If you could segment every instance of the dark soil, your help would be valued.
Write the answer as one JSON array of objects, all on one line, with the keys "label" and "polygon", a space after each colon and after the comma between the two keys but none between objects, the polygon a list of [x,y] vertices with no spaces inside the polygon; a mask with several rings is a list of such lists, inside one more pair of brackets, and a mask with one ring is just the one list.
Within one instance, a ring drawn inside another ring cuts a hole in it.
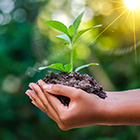
[{"label": "dark soil", "polygon": [[[47,77],[43,80],[48,84],[60,84],[73,87],[84,90],[85,91],[88,93],[93,94],[95,94],[101,98],[104,99],[107,97],[105,92],[103,92],[103,90],[102,86],[99,85],[96,81],[96,80],[91,77],[87,74],[83,74],[83,75],[77,72],[69,73],[61,72],[56,74],[50,71],[49,73],[51,74],[45,76]],[[60,96],[57,96],[60,101],[65,105],[68,106],[70,101],[71,100],[67,97],[63,96],[58,95]]]}]

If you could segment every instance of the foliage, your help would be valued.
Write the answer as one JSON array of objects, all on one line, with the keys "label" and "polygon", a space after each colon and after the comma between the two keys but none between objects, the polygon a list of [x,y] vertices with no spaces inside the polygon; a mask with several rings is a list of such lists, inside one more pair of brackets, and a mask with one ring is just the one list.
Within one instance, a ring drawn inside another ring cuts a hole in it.
[{"label": "foliage", "polygon": [[[69,44],[71,51],[71,53],[70,64],[68,64],[64,66],[63,65],[62,63],[58,63],[50,65],[51,66],[41,67],[38,69],[42,70],[47,68],[51,68],[59,70],[63,72],[73,72],[73,61],[74,53],[75,43],[80,36],[91,29],[93,29],[93,28],[101,26],[102,25],[99,25],[85,29],[78,32],[77,31],[84,13],[83,11],[74,21],[72,25],[71,25],[67,28],[64,24],[58,21],[52,20],[48,20],[44,22],[49,25],[59,31],[65,33],[62,35],[55,36],[59,39],[64,40]],[[79,67],[74,70],[77,71],[78,71],[89,66],[94,65],[99,65],[96,63],[89,63],[91,64],[87,64]]]}]

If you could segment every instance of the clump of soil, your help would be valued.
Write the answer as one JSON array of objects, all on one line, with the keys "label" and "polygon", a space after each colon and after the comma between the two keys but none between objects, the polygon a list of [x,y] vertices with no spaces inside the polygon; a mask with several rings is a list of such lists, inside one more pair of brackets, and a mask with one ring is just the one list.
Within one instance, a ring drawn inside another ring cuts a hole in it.
[{"label": "clump of soil", "polygon": [[[60,84],[73,87],[84,90],[85,91],[88,93],[93,94],[95,94],[101,98],[104,99],[107,97],[105,92],[103,92],[103,90],[102,86],[99,85],[96,81],[96,80],[91,77],[87,74],[83,74],[83,75],[77,72],[68,73],[62,72],[56,74],[50,71],[48,76],[47,74],[46,77],[44,80],[47,84]],[[61,97],[60,95],[56,97],[65,105],[68,106],[70,101],[70,99],[68,97],[62,96]]]}]

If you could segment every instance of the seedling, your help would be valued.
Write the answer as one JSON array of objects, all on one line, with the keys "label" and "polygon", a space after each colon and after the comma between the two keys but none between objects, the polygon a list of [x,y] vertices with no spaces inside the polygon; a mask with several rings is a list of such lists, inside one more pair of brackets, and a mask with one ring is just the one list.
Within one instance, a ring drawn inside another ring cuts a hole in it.
[{"label": "seedling", "polygon": [[90,66],[91,65],[100,65],[97,63],[91,63],[77,67],[75,70],[73,70],[73,67],[74,63],[73,65],[74,54],[75,44],[77,40],[78,40],[80,36],[84,34],[86,32],[94,28],[102,26],[102,25],[93,26],[79,31],[77,31],[81,22],[81,20],[83,16],[84,12],[82,12],[74,21],[72,25],[71,25],[67,28],[62,22],[54,20],[49,20],[45,21],[45,23],[59,31],[63,33],[63,34],[56,36],[57,39],[58,37],[58,39],[66,41],[70,48],[70,54],[71,52],[70,59],[70,63],[65,65],[61,64],[63,63],[58,63],[52,64],[48,66],[40,67],[39,70],[43,70],[47,68],[51,68],[59,70],[63,72],[72,73],[73,71],[77,72],[78,71],[82,69]]},{"label": "seedling", "polygon": [[[51,68],[56,69],[61,71],[61,72],[56,74],[52,72],[51,71],[49,75],[46,75],[46,77],[44,80],[45,83],[50,84],[61,84],[67,86],[69,86],[81,89],[89,93],[95,94],[101,98],[104,99],[107,97],[105,92],[103,92],[103,89],[93,78],[86,74],[81,75],[78,71],[91,65],[100,65],[97,63],[91,63],[77,67],[74,71],[73,68],[74,50],[76,46],[75,44],[76,42],[79,38],[82,35],[86,32],[94,28],[102,26],[100,25],[94,26],[89,28],[78,31],[77,31],[84,13],[83,11],[74,21],[72,25],[71,25],[67,28],[64,24],[58,21],[52,20],[48,20],[44,22],[49,25],[59,31],[63,33],[63,34],[56,36],[56,38],[63,40],[66,42],[70,49],[70,54],[71,52],[70,59],[70,63],[65,65],[61,64],[63,63],[58,63],[52,64],[48,66],[40,67],[39,70],[42,70],[47,68]],[[69,105],[70,100],[69,98],[64,96],[58,95],[57,97],[61,102],[62,103],[67,106]]]}]

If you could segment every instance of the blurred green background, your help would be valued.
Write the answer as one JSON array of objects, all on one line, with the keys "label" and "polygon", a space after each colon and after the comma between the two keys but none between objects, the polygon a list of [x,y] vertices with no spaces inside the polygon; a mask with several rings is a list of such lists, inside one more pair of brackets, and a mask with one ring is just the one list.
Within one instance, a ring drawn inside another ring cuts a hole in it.
[{"label": "blurred green background", "polygon": [[[69,49],[63,45],[65,44],[54,37],[60,33],[47,26],[43,21],[51,19],[59,20],[68,26],[77,16],[77,15],[83,11],[85,12],[80,29],[82,29],[102,23],[102,27],[94,29],[83,35],[77,44],[74,57],[75,67],[81,65],[91,62],[98,62],[101,66],[92,66],[81,71],[81,73],[87,73],[95,78],[104,88],[104,90],[112,91],[116,91],[139,88],[140,86],[140,55],[139,57],[140,50],[139,46],[140,42],[140,27],[139,22],[140,20],[138,8],[134,18],[131,11],[127,10],[123,15],[122,13],[126,8],[122,1],[110,0],[0,0],[0,88],[0,140],[79,140],[140,140],[139,126],[93,126],[71,130],[66,132],[61,131],[58,127],[57,124],[50,119],[42,112],[31,104],[30,99],[24,94],[27,89],[30,82],[35,82],[39,79],[43,79],[48,72],[46,71],[39,72],[38,67],[57,62],[69,63]],[[134,26],[136,30],[137,54],[137,59],[134,57],[136,56],[134,48],[134,37],[133,32]],[[95,40],[96,37],[115,19],[117,20],[100,36]],[[122,15],[117,19],[115,18],[122,14]]]}]

